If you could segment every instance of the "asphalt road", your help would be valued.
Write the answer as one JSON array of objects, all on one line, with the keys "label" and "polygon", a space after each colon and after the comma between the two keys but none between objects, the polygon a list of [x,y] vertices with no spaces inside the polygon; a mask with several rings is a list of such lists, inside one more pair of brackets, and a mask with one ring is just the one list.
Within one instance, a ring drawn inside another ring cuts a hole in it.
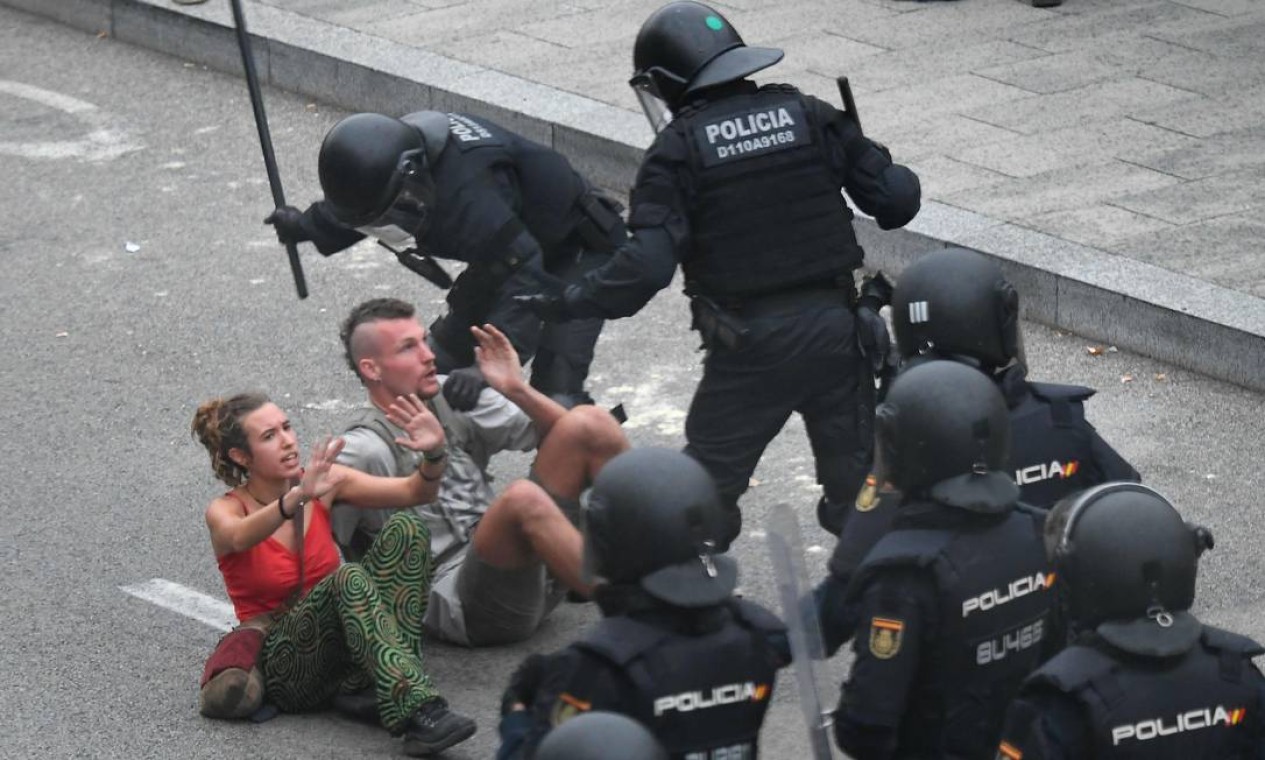
[{"label": "asphalt road", "polygon": [[[396,755],[399,745],[383,732],[329,715],[285,716],[260,726],[205,721],[196,714],[196,679],[219,633],[204,624],[126,595],[119,587],[159,577],[224,598],[200,514],[220,489],[188,427],[198,401],[246,389],[265,389],[290,413],[304,439],[337,430],[363,396],[340,356],[336,323],[358,301],[383,294],[413,299],[426,315],[437,314],[442,296],[369,244],[329,259],[304,252],[312,298],[297,301],[282,250],[260,221],[271,205],[244,84],[239,80],[0,8],[0,248],[1,462],[5,506],[0,527],[0,757],[367,757]],[[1261,538],[1261,396],[1120,351],[1091,356],[1083,339],[1027,324],[1027,346],[1035,377],[1098,386],[1090,417],[1151,482],[1217,535],[1217,547],[1204,561],[1197,612],[1206,618],[1264,638]],[[627,429],[636,444],[678,446],[699,363],[683,300],[675,289],[663,293],[639,316],[607,327],[591,384],[600,402],[624,402],[632,416]],[[527,644],[474,652],[436,644],[427,651],[434,678],[455,706],[479,719],[480,733],[449,758],[489,757],[496,746],[495,710],[505,679],[522,655],[561,646],[595,616],[591,606],[566,606]],[[770,447],[745,504],[749,531],[759,531],[768,507],[781,500],[800,506],[811,570],[818,578],[830,545],[811,514],[817,493],[803,428],[794,423]],[[321,137],[341,114],[282,93],[268,92],[273,137],[290,198],[301,204],[318,195],[314,161]],[[783,677],[765,732],[764,755],[773,758],[803,757],[806,751],[793,684]],[[767,554],[757,533],[736,544],[747,596],[776,605]],[[497,466],[506,480],[525,470],[521,456]]]}]

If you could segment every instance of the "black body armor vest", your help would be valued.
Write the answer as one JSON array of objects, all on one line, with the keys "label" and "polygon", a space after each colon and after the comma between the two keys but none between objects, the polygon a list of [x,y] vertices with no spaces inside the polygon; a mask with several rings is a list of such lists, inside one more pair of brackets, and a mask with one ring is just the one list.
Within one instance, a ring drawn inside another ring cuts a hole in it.
[{"label": "black body armor vest", "polygon": [[930,639],[924,639],[917,683],[913,686],[900,728],[898,757],[973,758],[989,757],[999,741],[1005,709],[1027,676],[1039,665],[1053,601],[1048,587],[1054,582],[1043,553],[1040,517],[1019,507],[1005,516],[981,521],[980,527],[961,529],[899,529],[887,535],[875,546],[858,569],[850,591],[859,593],[876,580],[870,577],[890,568],[923,568],[933,576],[937,592],[937,627]]},{"label": "black body armor vest", "polygon": [[668,128],[683,130],[690,154],[690,220],[693,250],[683,265],[688,292],[722,299],[771,293],[806,284],[829,283],[861,265],[863,254],[851,225],[853,215],[840,193],[840,181],[831,171],[820,125],[815,122],[812,103],[791,87],[773,86],[684,109]]},{"label": "black body armor vest", "polygon": [[1152,760],[1247,760],[1259,756],[1261,736],[1261,681],[1248,665],[1251,657],[1265,653],[1265,649],[1247,637],[1205,626],[1199,639],[1187,653],[1165,659],[1123,655],[1120,659],[1092,646],[1071,646],[1033,675],[1025,686],[1053,688],[1072,697],[1081,705],[1088,720],[1094,750],[1092,756],[1098,760],[1141,758]]},{"label": "black body armor vest", "polygon": [[634,703],[630,715],[649,727],[674,760],[748,759],[757,757],[757,737],[772,695],[776,670],[763,631],[781,624],[769,612],[739,599],[729,603],[734,618],[712,631],[698,635],[687,635],[624,616],[605,617],[576,646],[596,656],[622,675],[620,680],[632,685]]},{"label": "black body armor vest", "polygon": [[1021,490],[1021,500],[1027,504],[1048,509],[1063,496],[1098,484],[1102,480],[1095,465],[1092,444],[1093,432],[1084,418],[1083,401],[1091,397],[1096,391],[1085,387],[1032,382],[1027,384],[1029,393],[1015,406],[1010,409],[1011,431],[1010,461],[1013,475]]}]

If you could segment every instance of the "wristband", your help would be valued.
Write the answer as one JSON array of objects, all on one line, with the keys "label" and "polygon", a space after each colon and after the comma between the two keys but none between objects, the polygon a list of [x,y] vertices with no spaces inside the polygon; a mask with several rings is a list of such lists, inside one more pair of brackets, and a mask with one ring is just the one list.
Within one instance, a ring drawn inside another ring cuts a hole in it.
[{"label": "wristband", "polygon": [[424,463],[436,463],[444,460],[447,456],[446,446],[445,448],[441,449],[438,454],[432,454],[431,452],[423,451],[422,456]]},{"label": "wristband", "polygon": [[284,493],[277,499],[278,506],[278,510],[284,520],[291,520],[295,516],[294,512],[287,514],[284,508],[284,504],[283,500],[285,495]]}]

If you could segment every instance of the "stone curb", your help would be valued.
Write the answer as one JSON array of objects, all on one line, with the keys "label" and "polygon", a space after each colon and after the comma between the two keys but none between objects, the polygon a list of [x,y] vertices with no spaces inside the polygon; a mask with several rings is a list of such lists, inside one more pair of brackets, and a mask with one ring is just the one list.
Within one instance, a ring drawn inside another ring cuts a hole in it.
[{"label": "stone curb", "polygon": [[[903,230],[881,233],[870,219],[858,217],[857,231],[867,252],[867,265],[897,274],[911,261],[931,249],[955,245],[994,257],[1023,295],[1024,317],[1257,390],[1265,392],[1265,301],[1174,272],[929,200],[916,220]],[[566,154],[581,172],[605,188],[630,188],[642,153],[651,137],[642,116],[589,98],[266,5],[247,3],[247,18],[261,82],[348,109],[399,113],[427,108],[478,113]],[[225,1],[180,7],[167,0],[0,0],[3,4],[91,32],[105,32],[117,39],[240,76],[241,64],[229,7]]]}]

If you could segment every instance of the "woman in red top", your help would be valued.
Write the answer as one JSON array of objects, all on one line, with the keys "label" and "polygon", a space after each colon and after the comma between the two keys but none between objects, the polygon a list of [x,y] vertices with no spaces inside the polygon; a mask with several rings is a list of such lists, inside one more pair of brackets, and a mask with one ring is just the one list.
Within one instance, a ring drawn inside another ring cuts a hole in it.
[{"label": "woman in red top", "polygon": [[[336,500],[366,508],[403,507],[435,500],[445,464],[445,435],[437,419],[416,396],[397,398],[387,417],[407,433],[396,442],[424,454],[417,472],[406,478],[379,478],[333,463],[344,442],[326,437],[314,447],[306,468],[301,466],[297,438],[285,413],[262,394],[241,394],[201,404],[191,427],[210,455],[213,471],[233,489],[207,506],[206,520],[215,554],[240,621],[268,629],[259,658],[267,698],[281,710],[294,712],[325,707],[341,686],[374,687],[380,723],[394,734],[404,734],[404,751],[411,755],[433,754],[468,738],[476,729],[473,721],[450,711],[424,671],[421,656],[421,625],[428,596],[431,567],[429,532],[410,509],[392,515],[361,563],[342,564],[330,532],[326,505]],[[302,514],[302,528],[292,518]]]}]

